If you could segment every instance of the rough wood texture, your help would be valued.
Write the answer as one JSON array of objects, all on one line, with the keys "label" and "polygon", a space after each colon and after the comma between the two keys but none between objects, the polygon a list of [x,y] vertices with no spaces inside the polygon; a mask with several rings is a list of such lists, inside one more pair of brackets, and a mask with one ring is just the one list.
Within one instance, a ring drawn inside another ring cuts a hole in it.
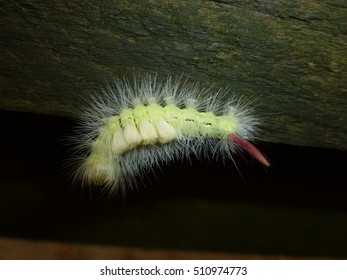
[{"label": "rough wood texture", "polygon": [[204,85],[231,86],[230,93],[257,100],[259,114],[264,115],[266,124],[259,140],[314,146],[347,149],[347,86],[346,31],[347,5],[345,0],[279,1],[262,0],[258,1],[168,1],[164,0],[152,1],[100,1],[2,1],[1,8],[2,29],[1,34],[1,85],[0,108],[8,110],[18,110],[69,116],[78,112],[81,97],[113,77],[133,72],[156,71],[161,74],[179,75],[183,72]]}]

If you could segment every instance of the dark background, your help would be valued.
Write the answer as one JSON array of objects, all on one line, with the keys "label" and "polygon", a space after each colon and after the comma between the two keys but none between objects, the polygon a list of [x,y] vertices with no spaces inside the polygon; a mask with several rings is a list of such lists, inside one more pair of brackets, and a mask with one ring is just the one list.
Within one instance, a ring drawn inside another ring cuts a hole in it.
[{"label": "dark background", "polygon": [[302,147],[270,143],[256,143],[271,161],[272,167],[265,169],[247,156],[235,158],[238,169],[231,160],[225,163],[193,160],[189,162],[173,162],[150,175],[137,190],[129,191],[125,198],[105,195],[98,189],[83,189],[77,184],[73,185],[63,167],[69,153],[62,139],[71,134],[75,125],[74,121],[66,118],[15,112],[0,111],[1,136],[0,141],[1,153],[0,160],[0,235],[23,238],[155,248],[164,248],[244,253],[296,255],[323,258],[347,258],[347,191],[346,182],[347,152],[338,150]]}]

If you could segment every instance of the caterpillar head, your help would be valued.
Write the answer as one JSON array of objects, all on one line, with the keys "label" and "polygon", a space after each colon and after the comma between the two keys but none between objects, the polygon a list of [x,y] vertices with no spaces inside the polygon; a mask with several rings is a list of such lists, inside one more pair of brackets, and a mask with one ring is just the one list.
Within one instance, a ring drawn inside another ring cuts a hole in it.
[{"label": "caterpillar head", "polygon": [[85,183],[90,184],[104,185],[108,185],[112,183],[118,175],[117,174],[117,167],[111,158],[106,157],[106,158],[99,155],[91,154],[86,160],[82,167],[83,168],[82,175],[84,179]]}]

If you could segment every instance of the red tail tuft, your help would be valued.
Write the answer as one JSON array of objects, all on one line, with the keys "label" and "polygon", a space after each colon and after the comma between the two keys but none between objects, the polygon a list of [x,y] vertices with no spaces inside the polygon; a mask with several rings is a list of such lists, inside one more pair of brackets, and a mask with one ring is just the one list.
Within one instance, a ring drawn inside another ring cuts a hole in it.
[{"label": "red tail tuft", "polygon": [[230,134],[226,137],[228,137],[228,139],[232,141],[246,151],[252,156],[256,159],[262,164],[267,167],[271,166],[270,165],[269,161],[265,158],[263,154],[251,143],[244,139],[234,134]]}]

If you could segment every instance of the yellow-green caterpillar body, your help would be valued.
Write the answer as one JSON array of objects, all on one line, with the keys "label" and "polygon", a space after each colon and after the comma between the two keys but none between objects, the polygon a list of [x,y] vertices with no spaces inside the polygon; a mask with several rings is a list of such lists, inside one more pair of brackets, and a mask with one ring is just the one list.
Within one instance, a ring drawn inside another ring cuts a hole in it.
[{"label": "yellow-green caterpillar body", "polygon": [[91,106],[85,110],[79,131],[75,138],[77,143],[78,163],[75,174],[75,178],[81,178],[84,183],[103,185],[114,191],[124,191],[126,187],[135,184],[135,180],[154,165],[193,155],[198,157],[204,155],[212,159],[219,157],[232,158],[236,151],[242,149],[248,152],[264,165],[268,167],[269,163],[265,158],[249,141],[253,139],[257,120],[251,113],[251,109],[234,100],[224,101],[225,92],[219,91],[213,94],[208,90],[201,90],[196,86],[188,86],[180,81],[169,78],[162,80],[157,79],[156,75],[150,75],[134,80],[133,85],[126,79],[116,80],[113,85],[102,91],[102,95],[95,95]]}]

